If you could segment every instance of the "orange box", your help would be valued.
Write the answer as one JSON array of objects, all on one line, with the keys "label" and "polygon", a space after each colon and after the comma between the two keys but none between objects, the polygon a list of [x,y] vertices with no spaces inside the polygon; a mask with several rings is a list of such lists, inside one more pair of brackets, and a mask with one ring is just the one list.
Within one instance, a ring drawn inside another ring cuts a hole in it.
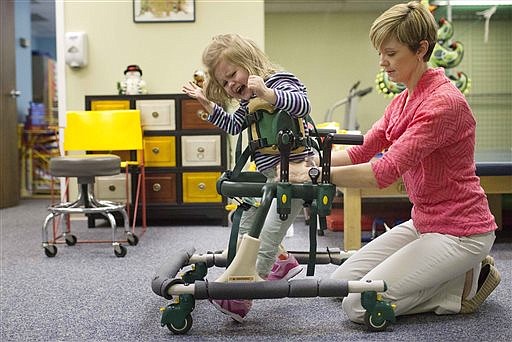
[{"label": "orange box", "polygon": [[[333,208],[330,215],[326,217],[327,224],[327,228],[331,231],[343,231],[344,225],[344,217],[342,208]],[[361,229],[365,231],[371,231],[373,222],[373,218],[367,215],[361,215]]]}]

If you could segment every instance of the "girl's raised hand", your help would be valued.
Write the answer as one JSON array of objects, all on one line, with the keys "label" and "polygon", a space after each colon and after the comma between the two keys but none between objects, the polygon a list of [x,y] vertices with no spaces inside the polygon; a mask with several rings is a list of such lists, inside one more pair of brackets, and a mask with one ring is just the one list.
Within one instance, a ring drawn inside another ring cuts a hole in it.
[{"label": "girl's raised hand", "polygon": [[186,84],[182,87],[182,91],[189,96],[199,101],[199,102],[208,113],[212,112],[214,106],[212,102],[208,100],[204,94],[203,89],[191,81],[187,84]]},{"label": "girl's raised hand", "polygon": [[188,95],[189,96],[195,99],[199,99],[201,97],[206,98],[204,95],[202,88],[201,88],[191,81],[187,84],[186,84],[182,87],[182,91]]},{"label": "girl's raised hand", "polygon": [[261,98],[265,100],[271,104],[275,104],[276,98],[274,91],[266,86],[264,81],[262,77],[254,75],[249,75],[247,83],[247,87],[252,91],[255,96]]}]

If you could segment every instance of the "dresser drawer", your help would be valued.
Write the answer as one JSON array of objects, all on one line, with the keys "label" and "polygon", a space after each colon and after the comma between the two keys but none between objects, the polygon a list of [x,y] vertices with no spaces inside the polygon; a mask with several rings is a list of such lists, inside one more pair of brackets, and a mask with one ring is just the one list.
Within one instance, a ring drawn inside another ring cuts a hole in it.
[{"label": "dresser drawer", "polygon": [[197,100],[188,99],[186,100],[182,100],[181,105],[181,123],[183,129],[219,129],[219,128],[207,121],[207,113],[200,104]]},{"label": "dresser drawer", "polygon": [[221,162],[221,135],[198,135],[196,136],[182,136],[181,140],[182,162],[182,166],[220,166]]},{"label": "dresser drawer", "polygon": [[220,172],[185,172],[182,174],[183,180],[183,203],[216,202],[222,202],[222,197],[217,193],[216,186],[217,181],[220,176]]},{"label": "dresser drawer", "polygon": [[174,100],[138,100],[136,103],[136,109],[139,109],[141,113],[141,123],[144,130],[176,130],[175,117],[175,104]]},{"label": "dresser drawer", "polygon": [[144,145],[144,157],[145,165],[149,167],[172,167],[176,166],[176,145],[174,136],[150,136],[148,137],[144,137],[143,141]]},{"label": "dresser drawer", "polygon": [[[112,176],[100,176],[96,177],[95,181],[94,190],[95,196],[100,200],[108,200],[118,202],[126,203],[127,197],[127,193],[128,195],[128,200],[130,200],[131,186],[130,178],[130,174],[120,174]],[[126,180],[126,175],[128,178],[128,183]],[[128,194],[127,192],[127,185],[128,186]]]},{"label": "dresser drawer", "polygon": [[176,203],[176,174],[172,173],[164,173],[158,174],[146,173],[145,181],[146,189],[146,200],[148,204],[167,203]]},{"label": "dresser drawer", "polygon": [[104,110],[125,110],[130,109],[130,101],[128,100],[94,100],[90,102],[91,110],[97,110],[95,111]]},{"label": "dresser drawer", "polygon": [[93,154],[111,154],[116,155],[120,157],[121,161],[127,161],[136,160],[137,158],[137,153],[136,151],[124,150],[104,150],[100,151],[88,151],[88,153]]}]

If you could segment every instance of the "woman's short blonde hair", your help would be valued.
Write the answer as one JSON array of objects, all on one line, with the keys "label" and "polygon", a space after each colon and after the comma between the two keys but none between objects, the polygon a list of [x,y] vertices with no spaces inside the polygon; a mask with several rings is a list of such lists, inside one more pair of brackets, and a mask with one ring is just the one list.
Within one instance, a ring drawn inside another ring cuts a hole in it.
[{"label": "woman's short blonde hair", "polygon": [[222,34],[213,37],[211,42],[205,49],[202,57],[203,63],[206,67],[207,77],[205,88],[205,96],[210,100],[226,107],[232,99],[225,91],[221,84],[214,78],[215,70],[221,60],[225,60],[244,69],[251,75],[256,75],[265,79],[270,75],[278,71],[279,67],[273,63],[257,45],[253,40],[241,36],[237,34]]},{"label": "woman's short blonde hair", "polygon": [[369,35],[371,41],[374,47],[378,50],[384,41],[394,38],[399,42],[408,46],[413,52],[417,52],[420,46],[420,42],[424,40],[428,42],[429,47],[424,57],[425,62],[429,60],[437,40],[437,32],[438,26],[435,19],[426,6],[417,1],[409,1],[411,2],[395,5],[379,16],[374,22],[371,27]]}]

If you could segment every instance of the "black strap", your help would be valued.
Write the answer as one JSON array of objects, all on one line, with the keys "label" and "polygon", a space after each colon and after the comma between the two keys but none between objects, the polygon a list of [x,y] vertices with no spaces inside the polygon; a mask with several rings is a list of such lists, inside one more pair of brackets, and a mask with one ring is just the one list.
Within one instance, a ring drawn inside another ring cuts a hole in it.
[{"label": "black strap", "polygon": [[240,174],[247,161],[252,154],[252,151],[249,145],[244,151],[237,159],[234,167],[231,173],[231,178],[232,178],[236,179]]},{"label": "black strap", "polygon": [[313,202],[310,206],[309,230],[310,247],[309,256],[307,266],[307,276],[313,276],[315,271],[316,260],[317,242],[316,233],[317,235],[317,220],[318,214],[316,204],[313,200]]},{"label": "black strap", "polygon": [[308,114],[306,117],[306,122],[310,122],[313,127],[314,134],[316,138],[317,139],[312,139],[310,136],[310,146],[317,150],[319,156],[320,162],[319,160],[320,165],[322,165],[323,157],[321,152],[323,149],[323,145],[322,140],[318,131],[315,123],[312,117]]}]

